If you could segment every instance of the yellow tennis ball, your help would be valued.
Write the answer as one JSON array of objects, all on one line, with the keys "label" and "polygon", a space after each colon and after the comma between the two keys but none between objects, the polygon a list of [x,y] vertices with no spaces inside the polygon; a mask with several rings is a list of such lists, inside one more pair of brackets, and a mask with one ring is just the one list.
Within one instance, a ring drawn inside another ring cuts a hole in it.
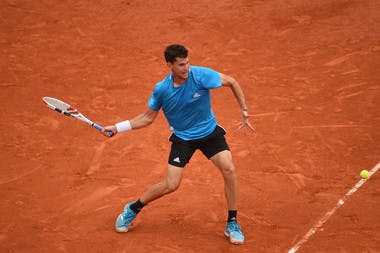
[{"label": "yellow tennis ball", "polygon": [[361,178],[366,179],[369,177],[369,171],[367,170],[362,170],[360,173]]}]

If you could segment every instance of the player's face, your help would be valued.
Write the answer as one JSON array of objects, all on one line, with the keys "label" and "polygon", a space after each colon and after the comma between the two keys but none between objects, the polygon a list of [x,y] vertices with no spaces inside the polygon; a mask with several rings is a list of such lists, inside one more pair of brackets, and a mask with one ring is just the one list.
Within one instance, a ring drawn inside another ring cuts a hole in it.
[{"label": "player's face", "polygon": [[189,70],[189,61],[188,57],[184,58],[181,58],[177,57],[175,62],[173,63],[168,63],[171,70],[175,77],[179,78],[183,80],[188,78]]}]

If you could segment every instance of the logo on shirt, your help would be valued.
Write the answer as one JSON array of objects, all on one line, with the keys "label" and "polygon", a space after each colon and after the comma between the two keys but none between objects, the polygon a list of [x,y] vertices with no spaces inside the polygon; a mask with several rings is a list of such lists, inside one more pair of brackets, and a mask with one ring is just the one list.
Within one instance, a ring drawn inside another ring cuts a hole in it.
[{"label": "logo on shirt", "polygon": [[197,98],[201,96],[198,92],[195,92],[193,96],[193,98]]}]

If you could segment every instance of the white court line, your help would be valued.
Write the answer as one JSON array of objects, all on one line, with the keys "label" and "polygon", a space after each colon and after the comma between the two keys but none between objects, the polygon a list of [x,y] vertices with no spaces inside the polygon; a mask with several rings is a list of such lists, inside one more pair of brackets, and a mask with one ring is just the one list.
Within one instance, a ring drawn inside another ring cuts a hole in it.
[{"label": "white court line", "polygon": [[345,194],[332,209],[327,212],[298,242],[287,252],[290,253],[295,253],[301,246],[303,244],[308,241],[310,237],[314,235],[323,225],[335,212],[338,208],[344,204],[346,200],[364,184],[370,177],[377,172],[380,167],[380,162],[374,166],[370,171],[370,175],[369,178],[365,179],[361,179],[356,183],[354,187]]}]

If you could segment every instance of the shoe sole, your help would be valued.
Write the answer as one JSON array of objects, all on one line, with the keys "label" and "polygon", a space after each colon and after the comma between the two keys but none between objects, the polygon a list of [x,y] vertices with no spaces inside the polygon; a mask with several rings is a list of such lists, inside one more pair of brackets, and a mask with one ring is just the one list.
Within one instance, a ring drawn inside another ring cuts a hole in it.
[{"label": "shoe sole", "polygon": [[128,229],[122,228],[115,228],[116,232],[120,233],[124,233],[128,232]]}]

